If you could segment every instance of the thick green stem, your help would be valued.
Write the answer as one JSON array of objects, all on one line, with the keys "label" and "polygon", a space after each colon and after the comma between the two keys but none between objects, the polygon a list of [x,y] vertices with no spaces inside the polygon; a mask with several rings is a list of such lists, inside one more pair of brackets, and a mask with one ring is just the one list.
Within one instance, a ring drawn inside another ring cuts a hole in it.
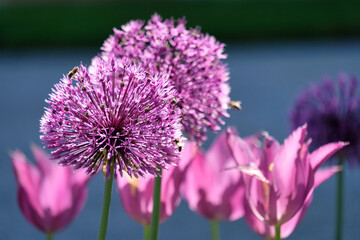
[{"label": "thick green stem", "polygon": [[105,183],[104,194],[102,210],[101,219],[98,232],[98,240],[105,240],[106,236],[108,221],[108,215],[109,217],[111,199],[112,187],[114,172],[114,164],[111,164],[111,168],[110,166],[111,171],[111,175],[109,179],[106,179]]},{"label": "thick green stem", "polygon": [[335,239],[337,240],[341,240],[342,238],[342,229],[343,209],[343,188],[344,168],[344,160],[343,156],[339,156],[338,164],[340,165],[342,169],[337,174],[337,193],[336,200],[337,198],[336,209],[336,228]]},{"label": "thick green stem", "polygon": [[218,222],[215,220],[211,220],[211,228],[212,236],[212,240],[217,240],[221,239],[219,237],[219,231]]},{"label": "thick green stem", "polygon": [[276,225],[275,228],[275,240],[281,240],[281,225]]},{"label": "thick green stem", "polygon": [[47,233],[46,236],[46,240],[52,240],[53,238],[52,237],[52,233]]},{"label": "thick green stem", "polygon": [[[161,186],[161,177],[156,177],[155,180],[153,196],[153,209],[151,222],[150,229],[150,239],[153,240],[157,240],[158,236],[159,219],[160,211],[160,206]],[[160,168],[160,175],[162,171]]]},{"label": "thick green stem", "polygon": [[144,228],[144,240],[150,240],[150,226],[145,225]]}]

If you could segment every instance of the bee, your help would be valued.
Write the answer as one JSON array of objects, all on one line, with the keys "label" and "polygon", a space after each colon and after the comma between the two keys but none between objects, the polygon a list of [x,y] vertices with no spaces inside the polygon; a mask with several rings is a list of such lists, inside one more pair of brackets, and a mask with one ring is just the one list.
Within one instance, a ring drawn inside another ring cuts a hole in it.
[{"label": "bee", "polygon": [[181,152],[183,148],[184,142],[186,139],[187,138],[182,137],[179,139],[175,139],[174,141],[177,146],[179,152]]},{"label": "bee", "polygon": [[73,77],[75,75],[79,69],[76,65],[67,75],[69,79]]},{"label": "bee", "polygon": [[242,110],[241,103],[241,101],[231,101],[230,100],[229,105],[232,109],[241,110]]}]

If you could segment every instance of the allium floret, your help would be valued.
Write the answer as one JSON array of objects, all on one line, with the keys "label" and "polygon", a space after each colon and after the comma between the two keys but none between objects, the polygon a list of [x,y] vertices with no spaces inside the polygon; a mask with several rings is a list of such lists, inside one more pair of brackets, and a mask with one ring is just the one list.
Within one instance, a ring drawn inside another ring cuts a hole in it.
[{"label": "allium floret", "polygon": [[174,101],[181,111],[183,129],[191,140],[195,140],[200,143],[207,138],[205,132],[209,129],[216,131],[220,129],[219,124],[224,124],[221,117],[228,116],[227,111],[229,104],[229,93],[230,89],[228,83],[229,75],[227,66],[221,61],[227,57],[224,53],[224,44],[220,43],[212,36],[201,33],[199,29],[186,29],[186,21],[183,19],[179,19],[176,25],[174,19],[167,19],[163,21],[159,15],[155,14],[147,24],[141,21],[132,21],[123,26],[119,29],[114,28],[114,34],[109,37],[105,42],[102,48],[103,52],[101,56],[105,59],[110,56],[114,56],[118,58],[129,58],[134,62],[138,63],[145,68],[151,70],[169,74],[170,83],[176,88],[177,94]]},{"label": "allium floret", "polygon": [[352,162],[356,162],[360,163],[359,159],[360,153],[360,94],[356,77],[344,74],[340,74],[337,82],[328,77],[325,78],[322,83],[314,84],[305,89],[298,97],[291,113],[291,123],[293,129],[302,124],[307,122],[309,137],[313,139],[313,144],[317,147],[330,142],[339,141],[346,141],[351,143],[338,152]]},{"label": "allium floret", "polygon": [[112,59],[108,61],[98,58],[93,61],[92,67],[88,70],[82,64],[78,69],[74,68],[75,72],[63,77],[53,90],[47,102],[50,106],[46,110],[41,120],[41,138],[47,148],[54,149],[51,154],[51,159],[57,159],[61,165],[72,165],[76,168],[87,168],[88,173],[95,174],[101,166],[106,177],[110,177],[110,165],[114,163],[120,175],[125,171],[130,175],[141,176],[148,173],[158,175],[157,167],[166,168],[170,164],[174,165],[178,158],[178,151],[177,140],[181,138],[181,128],[178,108],[171,102],[176,93],[175,89],[167,84],[166,76],[154,75],[142,70],[139,66],[127,63],[118,59]]}]

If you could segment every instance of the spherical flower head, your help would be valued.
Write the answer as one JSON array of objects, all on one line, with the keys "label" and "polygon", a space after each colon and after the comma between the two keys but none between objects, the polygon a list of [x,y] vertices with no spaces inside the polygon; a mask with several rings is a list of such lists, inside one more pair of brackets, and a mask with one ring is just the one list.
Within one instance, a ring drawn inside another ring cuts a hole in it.
[{"label": "spherical flower head", "polygon": [[220,129],[219,125],[224,123],[221,117],[228,116],[227,111],[230,99],[228,95],[230,90],[228,83],[229,75],[228,70],[222,60],[227,57],[224,53],[224,44],[220,43],[212,36],[201,33],[199,29],[186,29],[186,21],[183,19],[179,19],[176,25],[173,19],[167,19],[163,21],[159,15],[154,14],[147,24],[141,21],[132,21],[118,29],[114,28],[114,34],[109,37],[105,42],[102,48],[103,52],[102,57],[106,59],[110,56],[114,56],[118,58],[122,58],[126,57],[146,68],[161,72],[169,75],[169,79],[171,83],[177,90],[177,94],[173,101],[181,110],[183,129],[191,140],[194,140],[200,143],[207,138],[205,132],[209,129],[216,131]]},{"label": "spherical flower head", "polygon": [[312,85],[303,91],[297,99],[291,114],[291,123],[293,129],[302,124],[307,122],[309,138],[312,138],[314,148],[329,142],[340,141],[346,141],[351,143],[339,152],[352,163],[356,161],[360,164],[359,160],[360,146],[360,93],[358,87],[358,82],[356,77],[340,74],[337,82],[332,81],[329,77],[325,78],[322,83]]},{"label": "spherical flower head", "polygon": [[178,160],[178,153],[177,140],[181,138],[181,127],[179,117],[179,112],[172,102],[176,92],[173,87],[167,85],[167,80],[160,76],[154,76],[135,65],[127,64],[118,59],[111,59],[107,62],[99,58],[94,60],[94,64],[89,71],[82,65],[65,76],[61,80],[55,87],[47,102],[50,106],[45,112],[41,120],[41,138],[47,148],[54,149],[51,154],[52,159],[58,159],[61,165],[72,165],[76,168],[87,168],[88,173],[95,174],[101,165],[105,176],[110,178],[110,167],[114,163],[121,176],[124,170],[130,175],[141,176],[147,173],[158,175],[157,167],[166,168]]}]

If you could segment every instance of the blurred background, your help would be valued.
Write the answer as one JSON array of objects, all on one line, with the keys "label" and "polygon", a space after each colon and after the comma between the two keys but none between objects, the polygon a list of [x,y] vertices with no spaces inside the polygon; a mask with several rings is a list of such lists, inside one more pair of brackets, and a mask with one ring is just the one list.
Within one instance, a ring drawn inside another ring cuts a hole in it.
[{"label": "blurred background", "polygon": [[[132,19],[148,20],[155,11],[163,17],[186,17],[189,27],[201,26],[202,32],[207,32],[226,44],[227,62],[230,72],[231,98],[242,101],[243,110],[239,112],[232,111],[230,118],[226,119],[226,126],[235,126],[243,137],[265,129],[281,142],[289,133],[289,111],[299,91],[312,82],[320,81],[325,74],[336,78],[341,71],[360,76],[360,1],[354,0],[333,1],[317,0],[218,0],[122,1],[60,1],[0,0],[0,182],[0,225],[1,239],[45,239],[43,235],[24,219],[17,205],[15,180],[13,175],[9,151],[20,148],[31,160],[30,143],[41,144],[39,137],[39,120],[46,106],[44,100],[61,77],[79,63],[90,64],[91,58],[98,53],[103,42],[112,32],[112,27],[119,27]],[[314,200],[303,221],[289,239],[332,239],[334,233],[335,177],[316,188]],[[65,230],[56,235],[54,239],[94,239],[97,233],[103,193],[104,177],[100,174],[91,181],[87,203],[79,217]],[[183,201],[171,218],[160,226],[160,239],[210,239],[210,226],[207,221],[189,210]],[[360,169],[347,167],[345,173],[345,206],[344,239],[350,240],[359,239],[360,233],[360,188],[357,184],[360,180]],[[108,231],[108,239],[143,239],[142,228],[124,213],[114,188]],[[225,222],[220,224],[221,239],[261,239],[248,228],[241,218],[234,222]],[[215,134],[210,134],[204,148],[208,148]]]}]

